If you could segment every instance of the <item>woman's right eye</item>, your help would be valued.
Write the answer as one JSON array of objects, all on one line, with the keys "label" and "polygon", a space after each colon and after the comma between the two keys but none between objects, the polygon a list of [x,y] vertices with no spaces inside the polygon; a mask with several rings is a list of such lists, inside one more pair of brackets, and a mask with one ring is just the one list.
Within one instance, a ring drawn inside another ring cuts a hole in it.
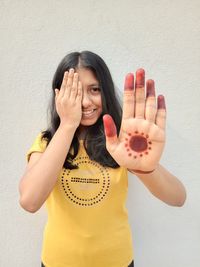
[{"label": "woman's right eye", "polygon": [[99,87],[92,87],[91,90],[92,92],[96,93],[101,91]]}]

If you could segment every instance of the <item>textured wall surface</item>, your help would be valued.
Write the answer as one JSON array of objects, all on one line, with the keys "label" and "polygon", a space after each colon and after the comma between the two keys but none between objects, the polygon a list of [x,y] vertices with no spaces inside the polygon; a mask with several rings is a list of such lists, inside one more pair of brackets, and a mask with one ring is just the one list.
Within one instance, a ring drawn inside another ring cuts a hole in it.
[{"label": "textured wall surface", "polygon": [[196,0],[189,1],[185,0],[154,0],[150,1],[140,0],[103,0],[99,1],[91,0],[80,1],[64,0],[31,0],[0,0],[0,87],[1,145],[0,204],[0,267],[35,267],[40,266],[40,257],[43,229],[46,219],[46,210],[42,207],[36,214],[30,214],[21,209],[18,203],[19,196],[18,189],[18,184],[26,164],[25,155],[38,132],[46,127],[46,112],[50,94],[52,77],[59,61],[66,53],[76,50],[91,50],[103,57],[110,69],[117,87],[122,91],[125,74],[140,67],[145,68],[147,78],[155,79],[157,92],[164,94],[166,98],[168,119],[167,124],[167,142],[161,161],[163,165],[183,182],[187,190],[187,200],[184,206],[180,208],[171,207],[163,203],[151,195],[141,182],[133,175],[129,175],[129,189],[127,203],[135,250],[135,267],[199,267],[200,257],[200,174],[200,140],[199,136],[200,124],[200,91],[199,87],[200,67],[200,1]]}]

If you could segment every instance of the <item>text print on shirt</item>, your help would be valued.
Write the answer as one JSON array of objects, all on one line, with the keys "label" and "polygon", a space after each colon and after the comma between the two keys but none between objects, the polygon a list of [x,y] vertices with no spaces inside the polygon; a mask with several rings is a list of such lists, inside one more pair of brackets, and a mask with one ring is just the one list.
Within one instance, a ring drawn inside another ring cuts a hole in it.
[{"label": "text print on shirt", "polygon": [[[61,176],[61,182],[62,188],[68,200],[75,204],[80,206],[87,207],[92,206],[100,202],[104,199],[108,192],[110,187],[110,177],[108,169],[103,167],[99,164],[95,162],[90,160],[88,156],[80,156],[75,159],[74,162],[79,168],[84,169],[80,171],[76,169],[71,170],[67,169],[63,169]],[[83,168],[87,165],[87,169]]]}]

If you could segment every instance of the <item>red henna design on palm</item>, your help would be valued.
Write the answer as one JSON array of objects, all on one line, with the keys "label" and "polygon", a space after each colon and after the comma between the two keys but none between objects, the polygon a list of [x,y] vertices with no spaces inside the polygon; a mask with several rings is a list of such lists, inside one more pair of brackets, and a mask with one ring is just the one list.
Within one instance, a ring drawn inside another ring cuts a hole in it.
[{"label": "red henna design on palm", "polygon": [[144,135],[144,133],[138,133],[136,130],[133,136],[131,133],[128,133],[129,138],[126,138],[124,139],[128,142],[125,142],[126,151],[128,152],[128,156],[133,156],[133,158],[141,157],[144,155],[148,155],[149,153],[148,149],[149,150],[151,150],[151,146],[152,142],[148,140],[149,136],[148,135]]},{"label": "red henna design on palm", "polygon": [[106,139],[106,146],[108,151],[120,166],[124,166],[131,170],[144,171],[150,171],[156,168],[161,156],[164,147],[165,139],[165,132],[166,110],[164,96],[158,96],[156,105],[155,89],[153,80],[147,80],[146,85],[146,96],[145,93],[145,74],[143,69],[139,69],[136,73],[136,81],[134,87],[134,74],[129,74],[126,76],[124,89],[123,114],[119,136],[117,136],[116,126],[111,116],[107,115],[103,117]]}]

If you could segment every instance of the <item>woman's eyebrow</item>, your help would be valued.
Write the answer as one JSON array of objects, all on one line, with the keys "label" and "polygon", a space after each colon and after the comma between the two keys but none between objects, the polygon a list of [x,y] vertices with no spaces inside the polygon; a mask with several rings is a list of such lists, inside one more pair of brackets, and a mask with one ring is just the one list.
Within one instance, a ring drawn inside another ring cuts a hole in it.
[{"label": "woman's eyebrow", "polygon": [[93,86],[99,86],[99,84],[97,83],[92,83],[87,85],[90,87]]}]

